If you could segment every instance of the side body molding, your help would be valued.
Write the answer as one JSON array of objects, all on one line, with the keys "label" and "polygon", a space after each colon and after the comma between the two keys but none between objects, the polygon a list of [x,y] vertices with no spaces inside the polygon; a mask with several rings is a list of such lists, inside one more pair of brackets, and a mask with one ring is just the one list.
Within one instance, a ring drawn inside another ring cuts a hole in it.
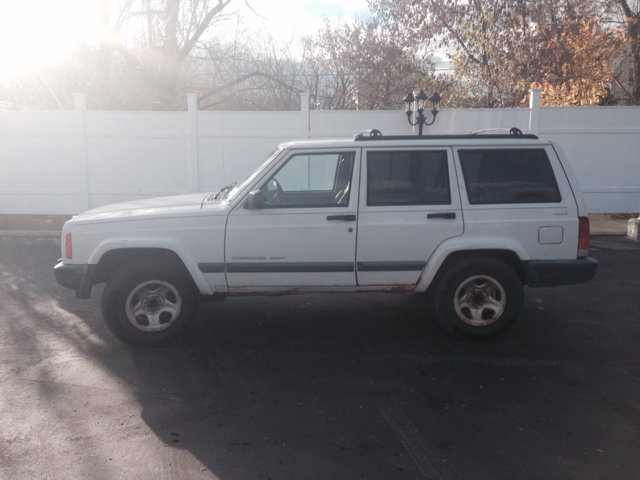
[{"label": "side body molding", "polygon": [[417,292],[422,292],[426,291],[444,262],[449,255],[456,252],[479,250],[505,250],[514,252],[520,260],[530,260],[530,257],[521,244],[513,239],[501,237],[480,237],[473,238],[453,237],[440,244],[429,259],[425,268],[421,275],[415,290]]},{"label": "side body molding", "polygon": [[91,254],[88,260],[87,264],[98,264],[103,255],[108,251],[125,248],[129,249],[134,248],[155,248],[169,250],[177,254],[184,264],[202,295],[213,295],[212,291],[196,262],[193,258],[184,244],[180,241],[174,238],[168,237],[115,237],[101,241]]}]

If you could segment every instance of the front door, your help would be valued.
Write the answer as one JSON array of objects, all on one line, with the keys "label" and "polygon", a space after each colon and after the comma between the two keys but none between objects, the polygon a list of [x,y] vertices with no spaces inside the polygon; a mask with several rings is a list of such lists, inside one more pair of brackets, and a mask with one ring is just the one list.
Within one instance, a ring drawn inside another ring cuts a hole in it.
[{"label": "front door", "polygon": [[227,282],[231,290],[247,287],[339,287],[356,285],[355,263],[357,211],[358,195],[353,179],[359,176],[359,149],[345,151],[319,152],[315,150],[292,152],[277,170],[258,185],[266,200],[263,209],[246,209],[242,201],[228,217],[225,245],[225,258]]},{"label": "front door", "polygon": [[438,245],[448,238],[461,235],[463,231],[463,222],[459,192],[451,185],[457,185],[451,148],[391,148],[369,149],[364,151],[361,178],[360,208],[358,221],[357,280],[359,286],[388,285],[408,286],[416,284],[429,258]]}]

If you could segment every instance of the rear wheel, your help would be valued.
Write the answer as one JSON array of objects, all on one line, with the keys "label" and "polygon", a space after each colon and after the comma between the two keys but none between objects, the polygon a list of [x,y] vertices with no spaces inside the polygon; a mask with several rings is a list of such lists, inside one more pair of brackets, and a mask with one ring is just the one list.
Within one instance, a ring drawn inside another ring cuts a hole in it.
[{"label": "rear wheel", "polygon": [[495,337],[507,331],[514,323],[522,309],[524,294],[520,279],[510,266],[499,260],[491,258],[473,257],[455,263],[440,279],[435,290],[435,306],[437,319],[446,330],[452,333],[479,339]]},{"label": "rear wheel", "polygon": [[102,313],[108,328],[117,338],[127,344],[137,346],[154,345],[175,337],[195,314],[197,299],[196,291],[187,275],[178,268],[167,265],[155,265],[147,261],[140,261],[123,267],[114,274],[105,287],[102,298]]}]

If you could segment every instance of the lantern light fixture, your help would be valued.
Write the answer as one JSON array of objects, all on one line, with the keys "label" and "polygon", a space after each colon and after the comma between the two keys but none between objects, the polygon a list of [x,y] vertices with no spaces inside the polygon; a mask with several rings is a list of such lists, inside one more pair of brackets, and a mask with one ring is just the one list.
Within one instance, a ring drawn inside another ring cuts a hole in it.
[{"label": "lantern light fixture", "polygon": [[[439,109],[442,98],[437,91],[431,97],[427,98],[427,94],[422,90],[413,92],[409,92],[403,101],[405,104],[405,111],[409,123],[413,126],[418,126],[420,137],[422,134],[423,126],[430,126],[435,122]],[[428,100],[431,106],[431,113],[433,118],[428,123],[427,118],[424,114],[425,106],[425,101]],[[413,105],[414,110],[411,109]]]}]

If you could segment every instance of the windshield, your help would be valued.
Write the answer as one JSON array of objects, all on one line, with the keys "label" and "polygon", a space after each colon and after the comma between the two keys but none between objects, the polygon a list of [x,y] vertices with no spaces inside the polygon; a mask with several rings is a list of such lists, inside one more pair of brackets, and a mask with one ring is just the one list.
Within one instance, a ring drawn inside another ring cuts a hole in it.
[{"label": "windshield", "polygon": [[252,173],[238,184],[234,185],[232,189],[231,188],[223,199],[230,202],[243,190],[261,173],[265,170],[270,163],[281,153],[282,149],[279,147],[267,157]]}]

